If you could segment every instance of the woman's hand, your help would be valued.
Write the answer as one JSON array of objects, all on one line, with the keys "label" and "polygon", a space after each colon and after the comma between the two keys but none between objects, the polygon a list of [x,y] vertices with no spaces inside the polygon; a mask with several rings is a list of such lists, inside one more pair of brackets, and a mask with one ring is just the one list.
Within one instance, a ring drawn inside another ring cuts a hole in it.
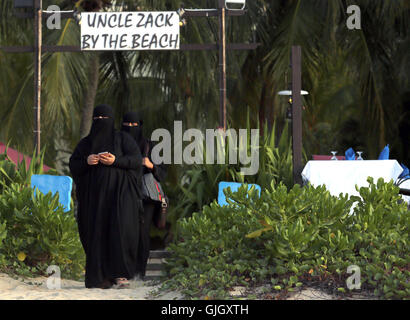
[{"label": "woman's hand", "polygon": [[142,164],[148,168],[151,169],[155,168],[154,167],[153,163],[150,161],[148,157],[144,157],[143,160]]},{"label": "woman's hand", "polygon": [[115,160],[115,156],[113,154],[109,153],[108,154],[104,154],[99,156],[99,159],[102,164],[107,165],[111,165],[113,164]]},{"label": "woman's hand", "polygon": [[88,156],[87,161],[88,165],[94,165],[98,164],[99,160],[99,156],[95,154],[92,154]]}]

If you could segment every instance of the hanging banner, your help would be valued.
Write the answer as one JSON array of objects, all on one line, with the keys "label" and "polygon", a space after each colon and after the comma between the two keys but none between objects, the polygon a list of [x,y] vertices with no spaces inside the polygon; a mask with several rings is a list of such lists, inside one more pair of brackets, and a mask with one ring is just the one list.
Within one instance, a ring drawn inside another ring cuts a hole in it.
[{"label": "hanging banner", "polygon": [[100,13],[81,13],[81,50],[90,51],[111,50],[109,51],[124,50],[179,50],[180,46],[180,19],[177,12],[104,12]]}]

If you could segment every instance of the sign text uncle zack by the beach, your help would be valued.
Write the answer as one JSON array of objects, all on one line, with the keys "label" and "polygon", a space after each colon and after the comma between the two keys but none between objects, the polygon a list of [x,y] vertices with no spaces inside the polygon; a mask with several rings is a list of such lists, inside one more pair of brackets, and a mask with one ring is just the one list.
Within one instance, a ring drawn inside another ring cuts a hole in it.
[{"label": "sign text uncle zack by the beach", "polygon": [[115,12],[93,13],[81,13],[81,49],[86,50],[179,50],[180,40],[180,34],[179,15],[175,12]]}]

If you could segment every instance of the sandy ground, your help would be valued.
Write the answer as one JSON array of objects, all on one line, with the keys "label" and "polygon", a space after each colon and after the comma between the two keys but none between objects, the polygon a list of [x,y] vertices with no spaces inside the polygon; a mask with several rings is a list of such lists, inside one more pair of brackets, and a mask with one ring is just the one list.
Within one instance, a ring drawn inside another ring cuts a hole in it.
[{"label": "sandy ground", "polygon": [[[179,300],[184,299],[183,295],[174,291],[159,294],[152,294],[156,292],[160,285],[153,285],[153,282],[137,280],[130,281],[130,289],[86,289],[83,282],[61,279],[61,289],[49,289],[47,286],[47,278],[43,277],[26,279],[21,278],[17,280],[6,274],[0,274],[0,300]],[[324,300],[357,299],[361,300],[373,299],[368,295],[357,295],[350,297],[344,297],[331,295],[317,288],[304,288],[299,291],[292,293],[284,299],[289,300]],[[232,298],[246,298],[248,293],[244,287],[235,287],[231,292]],[[259,299],[265,300],[274,298],[268,294],[268,298],[264,298],[262,292],[273,292],[267,287],[259,287],[253,293],[258,293]]]},{"label": "sandy ground", "polygon": [[140,280],[130,281],[130,289],[87,289],[83,282],[61,279],[61,289],[48,289],[47,284],[47,278],[43,277],[26,279],[20,279],[16,280],[5,274],[0,274],[0,300],[155,300],[167,300],[182,299],[182,295],[177,292],[171,292],[165,293],[154,297],[150,294],[159,287],[154,285],[150,282],[144,282]]}]

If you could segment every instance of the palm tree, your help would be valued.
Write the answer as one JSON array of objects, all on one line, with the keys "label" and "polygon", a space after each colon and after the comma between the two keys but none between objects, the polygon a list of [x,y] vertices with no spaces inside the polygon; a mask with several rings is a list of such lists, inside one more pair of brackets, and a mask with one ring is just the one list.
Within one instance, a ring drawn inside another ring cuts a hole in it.
[{"label": "palm tree", "polygon": [[[398,150],[401,145],[397,132],[404,96],[408,87],[408,72],[403,72],[408,66],[408,8],[404,1],[385,1],[379,2],[355,1],[362,9],[362,30],[349,31],[346,27],[346,9],[353,1],[300,0],[280,1],[248,1],[248,13],[243,17],[229,18],[227,28],[228,42],[258,41],[262,44],[257,50],[248,52],[228,52],[228,120],[231,127],[243,127],[246,123],[244,115],[250,110],[252,127],[267,120],[270,125],[276,119],[278,132],[284,127],[287,102],[275,93],[286,88],[290,80],[289,58],[292,45],[301,45],[303,57],[303,87],[311,93],[304,101],[304,144],[308,154],[328,151],[329,146],[343,149],[349,146],[365,148],[368,157],[375,157],[384,144],[389,142]],[[183,120],[186,127],[211,128],[217,126],[218,112],[218,52],[132,52],[97,53],[48,53],[44,55],[43,120],[43,136],[56,137],[58,132],[68,142],[67,149],[72,149],[80,137],[87,133],[90,122],[90,111],[98,101],[114,104],[118,120],[123,112],[129,110],[145,110],[147,129],[151,130],[160,126],[171,130],[174,119]],[[2,138],[17,140],[24,134],[29,138],[20,140],[31,153],[32,110],[28,106],[32,104],[31,76],[32,78],[31,55],[7,55],[0,51],[2,62],[0,67],[1,113],[4,124],[1,131]],[[215,42],[217,35],[217,19],[213,18],[188,19],[188,25],[180,30],[183,43],[204,43]],[[134,1],[82,1],[82,10],[100,10],[105,5],[112,4],[129,10],[174,10],[180,7],[182,1],[174,0],[163,2],[146,0]],[[13,19],[13,23],[0,24],[0,44],[32,44],[32,36],[26,21]],[[45,43],[52,44],[78,45],[79,28],[71,19],[60,32],[45,30]],[[217,1],[191,1],[185,1],[185,8],[214,8]],[[11,18],[11,4],[3,1],[0,7],[1,22]],[[55,1],[64,9],[70,9],[79,1]],[[48,159],[55,159],[54,141],[50,140]],[[10,67],[14,63],[18,72],[13,72]]]},{"label": "palm tree", "polygon": [[[264,84],[268,84],[276,93],[281,85],[286,86],[285,74],[289,74],[290,49],[292,45],[301,45],[303,57],[303,87],[312,93],[305,99],[306,110],[304,114],[306,129],[304,135],[308,137],[326,132],[327,134],[311,145],[310,154],[323,144],[344,149],[352,145],[366,148],[367,157],[375,158],[388,141],[399,149],[400,143],[397,138],[396,130],[401,107],[401,97],[408,86],[408,73],[400,72],[410,62],[404,48],[408,47],[409,8],[405,1],[383,1],[379,2],[361,1],[294,1],[264,1],[262,7],[261,21],[256,28],[263,42],[261,57],[256,59],[261,65],[250,64],[254,70],[263,69],[263,80],[253,99],[254,103],[266,101],[263,96],[266,92]],[[362,29],[354,32],[346,28],[347,7],[352,4],[358,4],[362,10]],[[275,106],[274,115],[283,117],[286,101],[280,101],[276,96],[270,104]],[[354,132],[349,140],[344,139],[349,132]],[[249,67],[243,72],[249,75]],[[255,76],[250,78],[250,83],[254,82]],[[252,54],[247,57],[252,60]]]},{"label": "palm tree", "polygon": [[[97,94],[99,81],[100,57],[99,53],[92,53],[88,55],[88,83],[84,91],[84,106],[82,112],[80,128],[80,138],[84,137],[88,134],[91,127],[93,109],[95,105],[95,99]],[[77,8],[80,7],[87,12],[98,12],[112,5],[112,0],[72,0]]]}]

